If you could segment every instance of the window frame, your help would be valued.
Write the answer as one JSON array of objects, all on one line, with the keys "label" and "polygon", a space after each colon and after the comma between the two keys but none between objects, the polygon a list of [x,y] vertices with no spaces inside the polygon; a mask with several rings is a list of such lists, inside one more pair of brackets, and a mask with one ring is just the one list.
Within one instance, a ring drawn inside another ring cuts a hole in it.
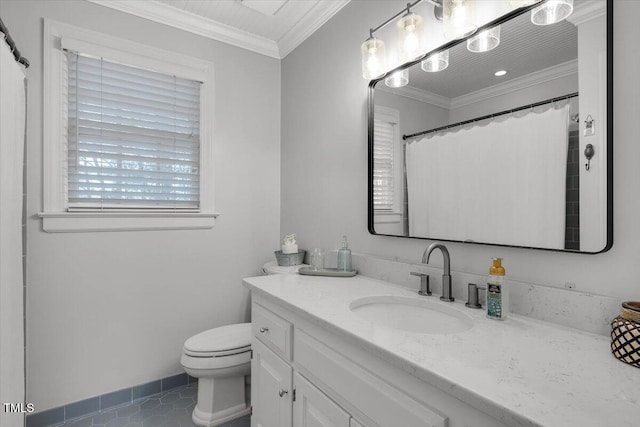
[{"label": "window frame", "polygon": [[[43,220],[43,230],[49,232],[113,231],[178,229],[199,229],[212,228],[218,215],[214,208],[213,140],[214,94],[214,67],[212,62],[141,44],[124,39],[50,20],[44,19],[44,42],[43,141],[43,211],[38,214]],[[63,48],[102,57],[111,61],[195,80],[202,82],[200,96],[200,211],[191,213],[176,211],[105,211],[67,212],[67,162],[66,131],[67,111],[62,108],[66,76],[64,72],[65,54]]]},{"label": "window frame", "polygon": [[376,113],[376,118],[393,124],[393,140],[392,144],[393,148],[393,175],[394,183],[393,187],[394,195],[394,200],[392,208],[388,209],[373,207],[374,217],[374,223],[397,223],[402,220],[403,180],[403,156],[402,143],[400,133],[400,113],[397,109],[379,105],[375,105]]}]

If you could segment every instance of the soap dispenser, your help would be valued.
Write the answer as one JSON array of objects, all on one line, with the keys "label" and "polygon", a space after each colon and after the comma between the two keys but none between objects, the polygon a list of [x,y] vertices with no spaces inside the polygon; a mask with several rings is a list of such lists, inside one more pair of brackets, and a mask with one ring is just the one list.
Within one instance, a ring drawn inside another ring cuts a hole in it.
[{"label": "soap dispenser", "polygon": [[504,280],[506,272],[502,264],[502,258],[493,258],[493,263],[489,270],[489,274],[486,293],[486,298],[487,317],[493,319],[502,320],[506,319],[509,306],[508,295],[508,290],[505,284]]},{"label": "soap dispenser", "polygon": [[337,261],[337,270],[342,271],[352,271],[351,255],[351,251],[348,247],[347,236],[343,236],[342,248],[338,250]]}]

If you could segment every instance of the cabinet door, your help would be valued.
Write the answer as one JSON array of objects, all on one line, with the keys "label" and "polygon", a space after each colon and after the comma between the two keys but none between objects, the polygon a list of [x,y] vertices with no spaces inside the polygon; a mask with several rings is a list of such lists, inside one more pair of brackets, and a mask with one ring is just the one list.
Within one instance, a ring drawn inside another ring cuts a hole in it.
[{"label": "cabinet door", "polygon": [[295,398],[293,412],[294,420],[293,427],[349,427],[350,415],[343,410],[313,385],[297,373],[295,373],[294,378]]},{"label": "cabinet door", "polygon": [[251,364],[251,390],[252,408],[251,427],[292,427],[292,368],[278,356],[254,338],[252,342],[253,357]]}]

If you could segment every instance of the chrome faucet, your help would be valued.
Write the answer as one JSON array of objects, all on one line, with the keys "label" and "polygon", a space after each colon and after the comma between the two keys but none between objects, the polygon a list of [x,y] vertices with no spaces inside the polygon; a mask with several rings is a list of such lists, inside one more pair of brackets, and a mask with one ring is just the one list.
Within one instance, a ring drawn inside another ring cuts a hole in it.
[{"label": "chrome faucet", "polygon": [[452,287],[450,269],[450,257],[449,253],[447,249],[443,244],[439,243],[434,243],[427,247],[423,253],[422,262],[424,264],[428,264],[430,255],[436,249],[440,249],[443,255],[444,260],[442,282],[442,296],[439,298],[444,301],[451,302],[455,301],[452,295]]}]

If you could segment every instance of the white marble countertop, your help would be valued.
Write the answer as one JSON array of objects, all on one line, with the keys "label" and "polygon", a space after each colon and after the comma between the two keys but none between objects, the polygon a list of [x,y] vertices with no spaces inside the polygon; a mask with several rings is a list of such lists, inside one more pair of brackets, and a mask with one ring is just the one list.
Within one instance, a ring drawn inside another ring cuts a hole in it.
[{"label": "white marble countertop", "polygon": [[[591,334],[513,314],[503,322],[487,319],[484,311],[465,308],[463,300],[452,303],[441,302],[437,296],[421,297],[409,289],[361,276],[350,278],[331,278],[291,274],[246,278],[244,283],[250,290],[277,303],[315,323],[347,338],[392,364],[505,423],[514,426],[575,427],[640,427],[640,370],[616,360],[610,353],[608,337]],[[367,322],[350,311],[349,304],[359,298],[379,295],[404,296],[422,298],[460,310],[472,318],[475,324],[471,329],[460,333],[444,335],[429,335],[394,330]]]}]

